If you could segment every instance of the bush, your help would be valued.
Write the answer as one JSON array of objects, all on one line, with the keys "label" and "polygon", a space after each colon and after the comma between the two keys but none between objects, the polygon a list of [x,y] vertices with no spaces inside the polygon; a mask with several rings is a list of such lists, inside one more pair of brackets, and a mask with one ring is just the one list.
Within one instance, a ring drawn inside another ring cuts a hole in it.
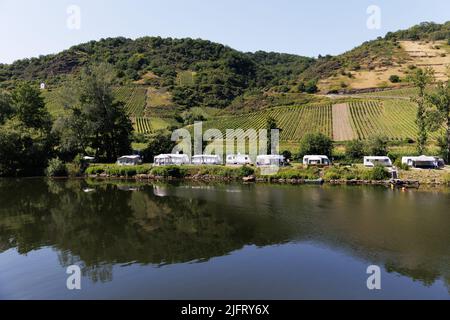
[{"label": "bush", "polygon": [[358,140],[352,140],[347,144],[346,149],[346,154],[348,158],[355,161],[358,160],[362,160],[364,156],[365,145],[362,141]]},{"label": "bush", "polygon": [[177,166],[163,166],[159,167],[155,167],[151,169],[150,173],[155,176],[167,177],[180,178],[185,177],[187,173],[187,169],[183,167]]},{"label": "bush", "polygon": [[280,179],[307,179],[311,180],[318,179],[320,176],[320,171],[319,169],[314,167],[309,167],[311,168],[298,168],[292,169],[294,168],[286,169],[281,169],[275,174],[271,176],[271,178]]},{"label": "bush", "polygon": [[68,171],[66,166],[63,161],[58,158],[54,158],[54,159],[49,160],[47,170],[46,168],[46,173],[48,177],[64,177],[68,176]]},{"label": "bush", "polygon": [[386,156],[388,152],[388,140],[386,137],[382,136],[374,136],[369,140],[368,151],[369,155],[374,156]]},{"label": "bush", "polygon": [[389,77],[389,81],[393,83],[399,83],[401,80],[399,76],[397,75],[392,75]]},{"label": "bush", "polygon": [[308,155],[325,155],[331,158],[332,148],[333,148],[332,144],[332,140],[327,136],[321,133],[315,133],[311,134],[308,134],[304,136],[300,143],[300,150],[298,156],[299,159],[303,158],[303,156]]},{"label": "bush", "polygon": [[239,176],[242,177],[247,177],[253,175],[254,175],[255,171],[254,169],[248,166],[243,166],[239,168]]},{"label": "bush", "polygon": [[370,179],[368,180],[378,180],[376,181],[386,180],[390,178],[391,176],[389,172],[387,171],[385,167],[381,166],[376,166],[370,171],[370,176],[369,174]]},{"label": "bush", "polygon": [[406,164],[402,163],[401,158],[397,158],[394,162],[394,166],[398,168],[399,169],[407,171],[411,168]]}]

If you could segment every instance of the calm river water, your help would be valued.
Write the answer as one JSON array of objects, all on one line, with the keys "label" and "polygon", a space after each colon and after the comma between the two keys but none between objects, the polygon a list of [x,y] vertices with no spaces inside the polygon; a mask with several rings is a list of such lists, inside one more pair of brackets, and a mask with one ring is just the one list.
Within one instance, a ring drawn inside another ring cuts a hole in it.
[{"label": "calm river water", "polygon": [[[427,298],[450,299],[450,191],[395,191],[380,187],[354,187],[221,184],[140,184],[128,182],[103,182],[78,180],[0,179],[0,299],[271,299],[386,299],[394,298],[417,299]],[[72,265],[80,266],[82,273],[80,290],[67,290],[67,267]],[[367,269],[371,264],[381,267],[381,290],[367,289]]]}]

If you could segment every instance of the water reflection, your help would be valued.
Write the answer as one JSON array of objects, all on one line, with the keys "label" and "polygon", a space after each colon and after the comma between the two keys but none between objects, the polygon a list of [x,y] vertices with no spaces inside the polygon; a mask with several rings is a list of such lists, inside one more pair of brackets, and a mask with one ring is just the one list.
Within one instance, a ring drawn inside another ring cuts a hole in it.
[{"label": "water reflection", "polygon": [[150,185],[125,182],[112,183],[78,180],[52,180],[31,179],[27,180],[0,180],[0,253],[12,248],[23,254],[45,247],[52,247],[57,250],[61,266],[80,264],[84,273],[93,281],[107,282],[113,279],[112,266],[134,264],[163,266],[170,264],[207,261],[212,258],[226,255],[247,245],[265,246],[294,242],[307,241],[345,252],[349,255],[385,266],[387,271],[401,274],[429,286],[441,278],[450,288],[450,216],[448,211],[450,199],[447,193],[393,192],[384,188],[246,185],[172,185],[160,184]]}]

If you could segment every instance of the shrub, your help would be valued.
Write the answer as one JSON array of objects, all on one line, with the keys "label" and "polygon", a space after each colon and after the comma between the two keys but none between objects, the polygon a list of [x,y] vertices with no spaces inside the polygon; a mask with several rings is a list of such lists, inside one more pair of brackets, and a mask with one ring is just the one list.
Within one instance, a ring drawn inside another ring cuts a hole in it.
[{"label": "shrub", "polygon": [[410,169],[408,165],[403,163],[402,164],[401,158],[397,158],[394,162],[394,166],[398,168],[399,169],[404,170],[406,171]]},{"label": "shrub", "polygon": [[399,83],[401,80],[399,76],[397,75],[392,75],[389,77],[389,81],[393,83]]},{"label": "shrub", "polygon": [[151,169],[150,173],[155,176],[170,177],[177,178],[181,178],[187,175],[187,169],[183,167],[177,166],[163,166],[161,167],[155,167]]},{"label": "shrub", "polygon": [[346,154],[349,159],[354,160],[362,160],[364,156],[364,153],[365,145],[362,141],[358,140],[352,140],[347,144],[346,149]]},{"label": "shrub", "polygon": [[47,176],[52,177],[64,177],[68,175],[68,171],[66,166],[63,161],[58,158],[54,158],[54,159],[49,160],[48,165],[46,172]]},{"label": "shrub", "polygon": [[241,177],[245,177],[253,175],[255,172],[256,171],[252,168],[248,166],[243,166],[239,168],[239,176]]},{"label": "shrub", "polygon": [[368,147],[368,153],[372,156],[386,156],[388,152],[388,148],[387,143],[388,145],[388,140],[386,137],[382,136],[375,136],[370,139]]},{"label": "shrub", "polygon": [[333,148],[331,139],[327,136],[321,133],[313,133],[311,134],[306,134],[302,139],[300,145],[300,150],[298,156],[299,160],[305,155],[325,155],[331,158],[332,148]]},{"label": "shrub", "polygon": [[390,174],[386,169],[385,167],[381,166],[376,166],[370,171],[369,171],[370,173],[369,178],[370,176],[370,180],[378,180],[376,181],[386,180],[390,178]]}]

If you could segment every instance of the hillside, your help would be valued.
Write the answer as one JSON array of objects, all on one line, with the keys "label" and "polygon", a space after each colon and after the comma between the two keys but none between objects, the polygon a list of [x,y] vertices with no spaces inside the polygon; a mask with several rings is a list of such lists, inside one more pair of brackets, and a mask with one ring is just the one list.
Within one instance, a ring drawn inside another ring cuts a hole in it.
[{"label": "hillside", "polygon": [[[117,75],[115,93],[116,99],[124,102],[125,109],[137,132],[146,133],[173,126],[178,127],[189,125],[198,120],[206,121],[206,127],[229,128],[262,128],[268,116],[274,117],[283,131],[281,137],[284,142],[296,142],[307,132],[323,132],[339,142],[354,138],[366,139],[375,134],[384,133],[393,141],[414,140],[416,128],[414,123],[415,107],[409,101],[414,92],[404,80],[416,67],[432,67],[439,81],[447,79],[446,67],[450,64],[450,22],[443,24],[423,23],[406,30],[388,33],[385,37],[367,42],[341,55],[312,58],[289,54],[259,51],[254,53],[244,53],[220,44],[198,39],[177,39],[154,37],[145,37],[134,40],[121,37],[104,39],[81,44],[57,54],[16,61],[9,65],[0,65],[0,88],[12,88],[18,80],[33,81],[36,85],[44,81],[47,89],[42,91],[51,114],[56,117],[64,112],[64,102],[59,99],[59,88],[66,79],[77,73],[85,66],[96,63],[105,62],[113,66]],[[336,101],[330,100],[326,93],[357,94],[358,100],[347,99]],[[398,76],[396,81],[392,81],[392,76]]]}]

